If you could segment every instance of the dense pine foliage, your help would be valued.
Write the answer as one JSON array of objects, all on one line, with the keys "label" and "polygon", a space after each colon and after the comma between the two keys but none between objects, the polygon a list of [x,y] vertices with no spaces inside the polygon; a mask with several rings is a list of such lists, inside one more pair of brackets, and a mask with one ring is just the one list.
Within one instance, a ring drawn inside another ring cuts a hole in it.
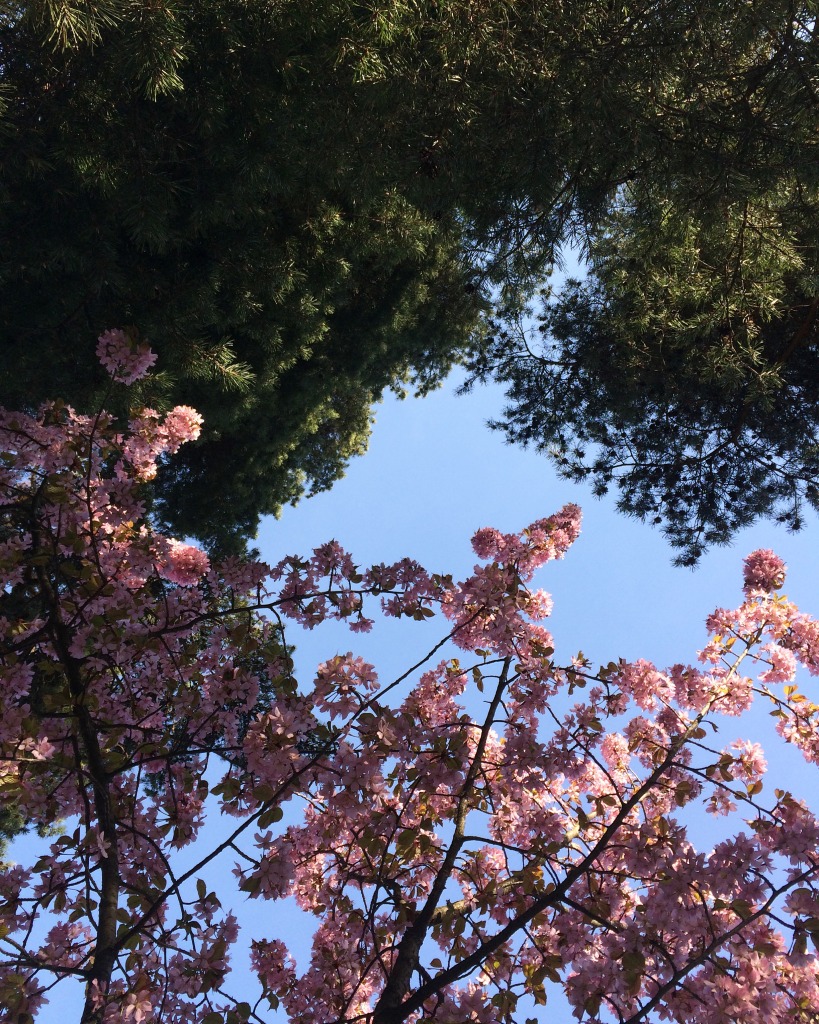
[{"label": "dense pine foliage", "polygon": [[[510,383],[509,435],[552,452],[567,473],[620,483],[625,510],[663,523],[686,559],[759,515],[779,515],[798,526],[801,503],[814,501],[816,431],[817,61],[813,3],[755,0],[726,7],[711,0],[650,2],[409,0],[361,5],[344,0],[171,3],[40,0],[4,7],[0,22],[0,131],[0,399],[19,407],[59,393],[86,408],[100,402],[104,381],[87,379],[92,339],[109,327],[133,324],[160,354],[160,374],[142,399],[160,407],[184,401],[205,414],[204,437],[157,483],[155,511],[168,526],[229,550],[253,533],[259,515],[331,483],[366,442],[372,405],[387,387],[432,387],[470,350],[474,374]],[[546,350],[530,350],[515,327],[566,243],[578,244],[592,267],[588,281],[546,304]]]}]

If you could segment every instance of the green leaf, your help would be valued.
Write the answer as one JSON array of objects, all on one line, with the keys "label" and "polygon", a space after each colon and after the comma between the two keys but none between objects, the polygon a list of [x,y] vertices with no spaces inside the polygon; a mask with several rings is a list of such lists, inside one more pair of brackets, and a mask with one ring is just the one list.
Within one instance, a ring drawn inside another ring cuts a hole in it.
[{"label": "green leaf", "polygon": [[258,827],[261,829],[266,829],[272,824],[280,821],[283,817],[283,809],[277,804],[262,812],[258,819]]}]

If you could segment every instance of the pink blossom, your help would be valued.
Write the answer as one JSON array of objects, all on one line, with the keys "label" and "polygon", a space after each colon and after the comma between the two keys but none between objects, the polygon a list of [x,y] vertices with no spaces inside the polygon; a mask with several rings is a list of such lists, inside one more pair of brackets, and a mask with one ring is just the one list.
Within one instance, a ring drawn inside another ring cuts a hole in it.
[{"label": "pink blossom", "polygon": [[128,336],[123,330],[112,329],[104,332],[99,338],[96,352],[100,361],[113,379],[128,385],[144,377],[157,360],[156,356],[147,345],[140,344]]},{"label": "pink blossom", "polygon": [[650,662],[641,659],[633,663],[622,663],[614,679],[625,694],[634,699],[639,707],[645,709],[655,709],[659,702],[666,703],[674,697],[674,687],[668,675],[657,670]]},{"label": "pink blossom", "polygon": [[493,528],[484,528],[476,532],[472,539],[472,546],[479,557],[503,562],[507,564],[517,563],[524,579],[530,578],[533,571],[550,559],[561,558],[580,533],[581,511],[576,505],[568,504],[552,516],[536,521],[520,534],[504,534]]},{"label": "pink blossom", "polygon": [[165,439],[165,450],[170,454],[175,453],[182,444],[196,439],[200,436],[203,418],[197,411],[188,406],[176,406],[166,414],[162,423],[162,429]]},{"label": "pink blossom", "polygon": [[121,1014],[124,1021],[132,1021],[136,1024],[141,1024],[142,1021],[150,1020],[153,1015],[153,1005],[149,992],[143,991],[127,993],[121,1005]]},{"label": "pink blossom", "polygon": [[626,737],[618,733],[608,733],[601,742],[601,752],[610,769],[615,772],[622,772],[628,769],[631,757]]},{"label": "pink blossom", "polygon": [[265,989],[279,995],[292,987],[296,979],[294,962],[283,942],[279,940],[253,940],[251,947],[250,958],[252,967],[259,977]]},{"label": "pink blossom", "polygon": [[749,741],[737,740],[730,745],[735,752],[733,756],[734,762],[732,768],[733,774],[747,783],[753,783],[767,772],[767,762],[762,749],[759,743]]},{"label": "pink blossom", "polygon": [[162,576],[169,581],[185,587],[195,586],[208,572],[210,568],[210,563],[207,555],[200,548],[169,538],[165,543],[159,570]]},{"label": "pink blossom", "polygon": [[261,897],[273,900],[278,899],[290,894],[295,878],[295,873],[289,843],[277,841],[263,855],[256,869],[249,873],[249,881],[243,884],[253,898]]},{"label": "pink blossom", "polygon": [[351,653],[342,656],[338,655],[326,662],[319,665],[313,693],[318,708],[329,713],[332,718],[341,716],[346,717],[352,712],[362,706],[367,695],[376,689],[377,679],[373,666],[356,657]]},{"label": "pink blossom", "polygon": [[785,563],[771,549],[758,549],[747,556],[744,561],[744,580],[746,593],[759,592],[768,592],[780,588],[784,582],[786,571]]},{"label": "pink blossom", "polygon": [[768,683],[783,683],[791,682],[796,676],[796,657],[794,652],[776,643],[770,643],[760,647],[760,653],[764,653],[770,662],[770,668],[759,675],[760,681]]},{"label": "pink blossom", "polygon": [[[807,693],[764,686],[791,678],[797,664],[819,673],[819,624],[787,602],[766,596],[779,577],[775,555],[751,556],[744,603],[715,613],[703,665],[661,669],[641,659],[597,668],[582,656],[561,660],[542,624],[552,602],[532,581],[539,567],[564,554],[580,527],[573,505],[516,533],[480,530],[473,544],[483,563],[461,584],[407,560],[362,570],[334,541],[275,565],[210,564],[203,551],[153,531],[139,490],[161,461],[200,429],[198,414],[183,407],[165,417],[144,408],[125,426],[53,405],[36,416],[0,412],[0,501],[7,530],[0,548],[0,585],[8,597],[0,623],[0,781],[3,799],[33,823],[66,822],[62,835],[33,842],[30,866],[0,866],[0,1007],[29,1021],[69,975],[97,973],[100,938],[116,934],[120,953],[88,987],[89,1007],[103,1024],[193,1023],[214,1016],[265,1014],[264,999],[292,1024],[373,1019],[391,976],[405,978],[399,1000],[416,1000],[407,1020],[491,1024],[513,1019],[518,992],[545,1001],[547,986],[559,987],[582,1020],[633,1020],[653,1001],[652,1015],[693,1024],[766,1024],[819,1014],[817,959],[807,943],[819,914],[819,822],[799,796],[762,783],[767,760],[755,739],[737,739],[716,751],[715,730],[767,697],[781,737],[819,764],[819,709]],[[300,673],[291,655],[292,621],[311,628],[342,621],[357,631],[376,620],[379,604],[384,616],[415,622],[443,612],[442,633],[453,631],[460,655],[436,663],[435,645],[405,652],[410,671],[380,680],[375,668],[356,653],[326,654],[314,676]],[[248,896],[292,900],[314,921],[312,949],[297,971],[278,915],[248,916],[250,958],[262,990],[230,993],[229,965],[239,925],[227,907]],[[695,846],[701,809],[726,816],[711,854]],[[124,381],[121,361],[136,356],[125,336],[109,338],[103,354]],[[225,827],[208,827],[219,811],[234,819]],[[747,831],[728,816],[739,804]]]}]

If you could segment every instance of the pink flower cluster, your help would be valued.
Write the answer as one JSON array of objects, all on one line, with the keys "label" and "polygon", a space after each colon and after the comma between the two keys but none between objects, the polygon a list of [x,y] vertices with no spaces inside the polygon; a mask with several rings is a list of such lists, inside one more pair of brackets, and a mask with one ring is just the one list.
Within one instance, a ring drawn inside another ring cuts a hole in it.
[{"label": "pink flower cluster", "polygon": [[157,362],[157,357],[148,346],[137,342],[128,336],[124,330],[112,329],[104,332],[99,338],[96,352],[99,360],[115,381],[130,385],[146,376],[150,369]]},{"label": "pink flower cluster", "polygon": [[531,578],[531,574],[549,560],[562,557],[580,533],[581,511],[577,505],[567,504],[556,515],[536,521],[520,534],[507,534],[492,528],[484,528],[477,531],[472,539],[473,550],[482,559],[490,559],[509,564],[518,563],[523,578]]},{"label": "pink flower cluster", "polygon": [[195,440],[200,436],[203,418],[197,411],[188,406],[176,406],[167,413],[162,423],[163,439],[165,443],[165,451],[169,454],[174,454],[182,444]]},{"label": "pink flower cluster", "polygon": [[194,586],[210,571],[210,563],[208,557],[200,548],[186,544],[174,539],[167,539],[162,546],[163,551],[160,557],[159,571],[163,578],[184,587]]},{"label": "pink flower cluster", "polygon": [[779,588],[783,585],[786,574],[786,565],[771,549],[758,549],[747,556],[744,561],[744,581],[746,593],[753,592],[769,592]]},{"label": "pink flower cluster", "polygon": [[162,457],[175,454],[181,445],[197,439],[201,433],[202,418],[196,411],[186,406],[178,406],[169,411],[163,419],[155,410],[147,408],[129,422],[130,431],[122,446],[122,458],[119,469],[120,478],[147,481],[155,477],[159,461]]}]

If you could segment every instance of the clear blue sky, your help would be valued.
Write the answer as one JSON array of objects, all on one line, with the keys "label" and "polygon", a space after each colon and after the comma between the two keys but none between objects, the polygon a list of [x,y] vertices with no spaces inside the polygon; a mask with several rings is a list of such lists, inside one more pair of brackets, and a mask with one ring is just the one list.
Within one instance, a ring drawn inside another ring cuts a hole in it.
[{"label": "clear blue sky", "polygon": [[546,458],[504,443],[501,435],[484,424],[503,407],[503,391],[488,387],[457,396],[454,381],[425,399],[398,400],[389,396],[378,408],[369,452],[352,463],[345,477],[331,490],[285,510],[280,520],[266,520],[257,540],[263,557],[272,563],[285,554],[302,553],[333,537],[351,552],[359,564],[393,560],[409,554],[430,569],[464,575],[475,562],[468,540],[477,528],[488,525],[514,531],[572,501],[582,505],[584,516],[582,535],[563,562],[548,565],[539,576],[540,584],[554,594],[555,608],[551,625],[558,644],[558,655],[581,649],[594,659],[647,657],[663,664],[692,659],[705,637],[703,619],[716,605],[733,606],[741,599],[742,557],[757,547],[773,547],[790,565],[785,591],[807,610],[819,611],[819,524],[813,516],[799,535],[766,521],[739,534],[732,546],[712,549],[695,570],[672,567],[673,553],[658,529],[625,517],[615,511],[613,495],[596,500],[587,487],[558,480]]}]

